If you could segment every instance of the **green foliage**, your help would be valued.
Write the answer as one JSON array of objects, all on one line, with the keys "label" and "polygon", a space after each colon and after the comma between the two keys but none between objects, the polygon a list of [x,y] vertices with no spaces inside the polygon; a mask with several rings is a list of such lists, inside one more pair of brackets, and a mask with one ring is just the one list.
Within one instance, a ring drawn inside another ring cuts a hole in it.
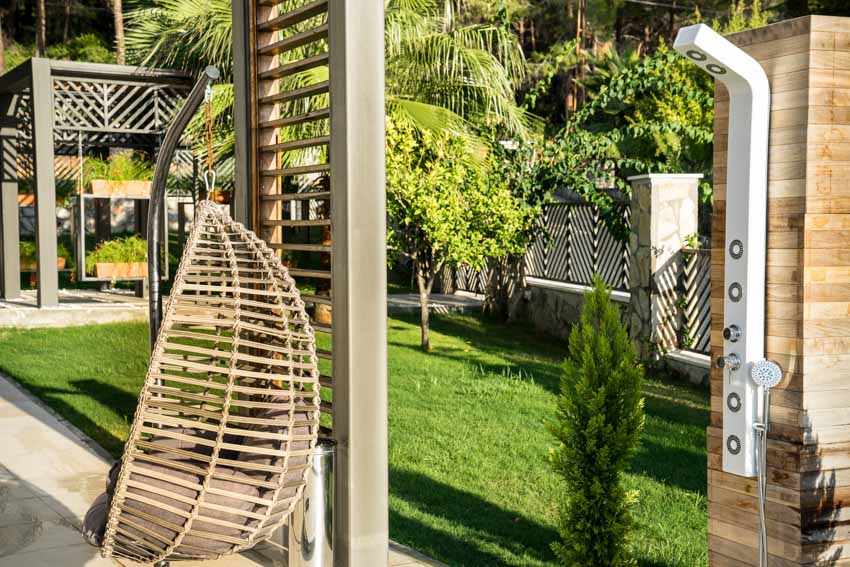
[{"label": "green foliage", "polygon": [[474,159],[464,139],[427,131],[421,132],[406,123],[387,120],[387,192],[390,223],[389,240],[391,249],[416,260],[431,261],[435,270],[445,263],[452,265],[466,264],[482,269],[486,259],[523,251],[523,234],[530,226],[535,216],[533,211],[527,210],[512,194],[503,179],[489,177],[472,165]]},{"label": "green foliage", "polygon": [[473,141],[478,127],[500,126],[512,136],[529,140],[537,122],[515,103],[515,91],[525,76],[525,60],[516,36],[505,26],[488,23],[465,25],[457,19],[452,3],[441,0],[385,0],[386,18],[385,33],[388,112],[396,123],[407,121],[418,129],[465,137],[468,142]]},{"label": "green foliage", "polygon": [[551,431],[560,444],[552,456],[553,465],[564,482],[564,497],[559,522],[561,541],[552,545],[563,565],[572,567],[587,566],[610,567],[635,565],[629,547],[629,536],[633,523],[630,509],[638,497],[624,488],[623,475],[636,450],[644,423],[642,390],[643,373],[634,348],[621,321],[619,309],[611,303],[609,291],[600,277],[596,275],[593,289],[586,294],[580,321],[572,330],[569,341],[569,354],[563,366],[556,422],[551,425]]},{"label": "green foliage", "polygon": [[88,253],[86,257],[86,266],[90,273],[93,273],[97,263],[138,263],[147,261],[147,244],[146,240],[137,235],[114,239],[100,243],[94,251]]},{"label": "green foliage", "polygon": [[106,160],[97,158],[86,158],[83,167],[84,186],[88,186],[93,179],[101,179],[113,181],[130,181],[134,180],[149,181],[153,179],[155,165],[151,162],[127,152],[120,152]]},{"label": "green foliage", "polygon": [[713,86],[710,77],[666,46],[662,44],[655,53],[616,71],[591,100],[572,116],[563,131],[546,146],[541,167],[541,182],[552,187],[565,187],[573,190],[599,206],[616,231],[623,233],[623,227],[617,225],[619,216],[614,214],[610,197],[599,189],[614,186],[627,194],[630,189],[624,178],[630,175],[646,173],[702,172],[706,180],[700,188],[703,201],[710,201],[711,193],[710,179],[712,167],[713,117]]},{"label": "green foliage", "polygon": [[[20,267],[30,269],[35,267],[37,263],[37,250],[36,243],[32,241],[22,240],[19,243],[19,247]],[[70,268],[73,263],[73,255],[62,242],[57,243],[57,257],[66,259],[66,268]]]},{"label": "green foliage", "polygon": [[53,59],[99,63],[116,63],[115,54],[111,47],[99,35],[92,33],[87,33],[72,38],[66,43],[55,44],[48,47],[46,51],[47,57]]}]

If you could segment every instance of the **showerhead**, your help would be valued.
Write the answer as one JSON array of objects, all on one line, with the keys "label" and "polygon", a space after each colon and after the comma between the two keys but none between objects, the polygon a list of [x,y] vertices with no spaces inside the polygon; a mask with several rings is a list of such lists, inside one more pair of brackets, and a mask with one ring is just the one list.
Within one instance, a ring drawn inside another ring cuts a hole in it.
[{"label": "showerhead", "polygon": [[750,375],[753,381],[758,385],[767,388],[771,388],[777,386],[780,382],[782,378],[782,370],[779,365],[772,361],[766,359],[762,359],[752,364]]}]

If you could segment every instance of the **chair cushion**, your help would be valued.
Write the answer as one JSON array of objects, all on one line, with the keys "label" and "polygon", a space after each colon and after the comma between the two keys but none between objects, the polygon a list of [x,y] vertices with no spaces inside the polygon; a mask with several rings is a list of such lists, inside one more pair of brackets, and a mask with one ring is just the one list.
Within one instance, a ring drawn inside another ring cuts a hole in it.
[{"label": "chair cushion", "polygon": [[[203,463],[165,452],[158,452],[150,455],[165,461],[173,461],[174,467],[167,462],[154,463],[139,459],[135,460],[134,466],[160,476],[167,475],[173,482],[138,472],[131,473],[130,480],[145,486],[128,488],[121,519],[125,522],[124,529],[146,543],[146,547],[162,549],[170,545],[144,532],[148,530],[170,542],[177,536],[177,530],[150,520],[154,518],[177,527],[184,526],[187,519],[183,513],[190,513],[198,496],[198,491],[190,485],[203,483],[204,476],[176,468],[180,466],[203,467]],[[203,506],[198,511],[207,518],[247,527],[253,527],[257,521],[237,513],[241,511],[251,511],[256,505],[242,496],[257,498],[259,490],[250,484],[252,477],[240,471],[218,465],[217,476],[233,478],[213,478],[210,483],[211,488],[232,493],[234,496],[224,496],[207,492],[204,503],[232,508],[233,513]],[[245,530],[196,519],[175,552],[192,557],[203,557],[229,552],[233,545],[215,536],[243,538]],[[83,525],[84,538],[93,545],[101,546],[114,491],[121,465],[119,460],[110,469],[107,479],[106,491],[97,498],[86,515]],[[156,444],[202,454],[211,454],[211,447],[163,436],[152,439]],[[175,428],[174,432],[195,436],[200,435],[195,429]],[[173,508],[174,511],[133,497],[134,495]],[[197,533],[206,532],[209,537]],[[128,521],[138,527],[129,526]]]}]

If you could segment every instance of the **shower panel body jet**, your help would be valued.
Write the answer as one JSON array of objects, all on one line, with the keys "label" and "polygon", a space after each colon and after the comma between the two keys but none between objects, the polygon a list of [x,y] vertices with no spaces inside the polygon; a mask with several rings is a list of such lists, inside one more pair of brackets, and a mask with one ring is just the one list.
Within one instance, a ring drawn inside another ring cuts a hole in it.
[{"label": "shower panel body jet", "polygon": [[729,94],[728,156],[726,166],[726,203],[723,355],[717,358],[716,365],[723,370],[723,471],[752,478],[757,474],[755,424],[762,414],[762,397],[757,386],[749,376],[752,364],[764,358],[767,174],[770,92],[767,76],[758,62],[706,25],[700,24],[680,29],[674,45],[675,49],[724,84]]}]

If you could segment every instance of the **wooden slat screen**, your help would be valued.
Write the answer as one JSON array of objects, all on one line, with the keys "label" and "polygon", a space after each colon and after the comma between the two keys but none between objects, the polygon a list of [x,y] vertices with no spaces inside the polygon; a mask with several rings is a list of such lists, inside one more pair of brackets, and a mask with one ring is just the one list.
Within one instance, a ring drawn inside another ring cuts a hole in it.
[{"label": "wooden slat screen", "polygon": [[331,308],[332,298],[330,168],[328,157],[330,138],[328,8],[328,0],[250,0],[249,16],[252,69],[252,84],[250,100],[257,153],[255,176],[257,185],[254,229],[284,261],[301,291],[316,331],[323,392],[323,427],[331,428],[332,403]]}]

